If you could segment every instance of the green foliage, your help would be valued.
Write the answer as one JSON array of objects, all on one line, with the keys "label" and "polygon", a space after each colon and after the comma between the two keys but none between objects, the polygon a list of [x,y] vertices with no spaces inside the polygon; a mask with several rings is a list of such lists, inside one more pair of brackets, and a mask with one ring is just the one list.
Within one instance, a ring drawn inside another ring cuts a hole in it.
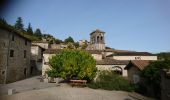
[{"label": "green foliage", "polygon": [[141,76],[145,78],[146,79],[145,84],[147,84],[147,86],[151,87],[154,91],[156,95],[159,94],[160,94],[161,88],[160,90],[161,86],[160,88],[161,80],[161,75],[160,75],[162,70],[165,69],[169,68],[170,66],[170,60],[165,60],[163,61],[157,61],[153,62],[142,71]]},{"label": "green foliage", "polygon": [[62,40],[58,39],[56,39],[53,41],[57,44],[63,43],[62,42]]},{"label": "green foliage", "polygon": [[69,37],[64,40],[64,43],[70,43],[68,42],[74,43],[74,42],[73,38],[69,36]]},{"label": "green foliage", "polygon": [[42,35],[41,30],[38,28],[37,28],[34,33],[34,37],[35,36],[41,39]]},{"label": "green foliage", "polygon": [[99,89],[97,88],[108,90],[118,90],[129,91],[133,91],[134,89],[132,85],[125,79],[121,76],[114,73],[115,72],[109,71],[104,71],[100,72],[98,77],[96,81],[88,84],[89,87],[92,88]]},{"label": "green foliage", "polygon": [[58,77],[58,73],[54,70],[50,70],[46,71],[46,72],[49,77],[54,77],[52,78],[57,77]]},{"label": "green foliage", "polygon": [[28,34],[33,35],[33,31],[30,23],[29,24],[27,30],[26,30]]},{"label": "green foliage", "polygon": [[158,54],[158,59],[163,60],[170,60],[170,52],[163,52]]},{"label": "green foliage", "polygon": [[4,18],[0,18],[0,24],[4,25],[8,25],[5,19]]},{"label": "green foliage", "polygon": [[24,30],[24,25],[21,17],[18,17],[14,26],[16,29],[17,30],[21,31],[22,33]]},{"label": "green foliage", "polygon": [[93,79],[95,76],[97,70],[96,67],[96,63],[93,57],[88,53],[84,51],[74,50],[62,50],[61,53],[57,54],[54,56],[49,60],[49,64],[51,65],[52,70],[56,71],[57,75],[58,74],[57,76],[64,78],[69,78],[84,79],[89,81]]}]

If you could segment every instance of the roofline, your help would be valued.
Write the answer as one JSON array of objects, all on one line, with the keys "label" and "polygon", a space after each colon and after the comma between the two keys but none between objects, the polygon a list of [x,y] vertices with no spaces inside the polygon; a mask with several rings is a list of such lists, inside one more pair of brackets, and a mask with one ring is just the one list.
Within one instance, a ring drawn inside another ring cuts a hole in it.
[{"label": "roofline", "polygon": [[[32,40],[28,38],[26,36],[25,37],[23,33],[16,30],[11,27],[13,26],[8,25],[4,25],[0,24],[0,28],[11,33],[13,33],[31,42]],[[23,34],[23,35],[22,36],[22,34]]]}]

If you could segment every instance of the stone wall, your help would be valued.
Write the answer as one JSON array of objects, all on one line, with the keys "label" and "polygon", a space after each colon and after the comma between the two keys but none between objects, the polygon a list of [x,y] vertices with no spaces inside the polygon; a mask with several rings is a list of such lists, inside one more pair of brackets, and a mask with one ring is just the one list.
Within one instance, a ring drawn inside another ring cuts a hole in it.
[{"label": "stone wall", "polygon": [[137,67],[133,66],[129,69],[128,68],[127,74],[128,72],[128,80],[132,82],[134,82],[133,77],[134,75],[138,75],[139,77],[140,71]]},{"label": "stone wall", "polygon": [[[19,35],[15,33],[9,32],[2,29],[0,31],[0,44],[3,44],[4,47],[0,49],[1,53],[1,55],[3,61],[0,65],[4,64],[3,65],[1,69],[5,71],[4,75],[3,76],[4,78],[2,83],[4,83],[6,76],[6,83],[8,83],[15,82],[15,81],[23,79],[29,76],[30,74],[30,60],[31,52],[30,54],[31,48],[31,42]],[[9,56],[12,55],[13,50],[13,56]]]},{"label": "stone wall", "polygon": [[43,58],[42,71],[42,76],[45,76],[47,74],[45,72],[50,69],[49,64],[49,59],[54,55],[56,54],[43,54]]}]

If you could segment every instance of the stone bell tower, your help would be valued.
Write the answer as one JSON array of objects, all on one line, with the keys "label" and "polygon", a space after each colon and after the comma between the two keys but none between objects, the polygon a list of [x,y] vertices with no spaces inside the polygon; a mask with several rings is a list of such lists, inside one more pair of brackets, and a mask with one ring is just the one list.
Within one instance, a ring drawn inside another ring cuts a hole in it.
[{"label": "stone bell tower", "polygon": [[91,33],[90,34],[90,40],[91,50],[105,50],[105,45],[104,34],[106,33],[98,29],[97,29]]}]

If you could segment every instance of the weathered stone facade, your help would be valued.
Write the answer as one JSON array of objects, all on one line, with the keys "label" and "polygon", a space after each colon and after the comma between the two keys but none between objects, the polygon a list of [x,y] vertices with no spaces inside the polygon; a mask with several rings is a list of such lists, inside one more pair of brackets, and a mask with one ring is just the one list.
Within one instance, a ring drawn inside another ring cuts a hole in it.
[{"label": "weathered stone facade", "polygon": [[104,36],[105,32],[101,31],[97,29],[98,30],[93,31],[90,35],[90,44],[88,48],[90,50],[105,50],[105,43]]},{"label": "weathered stone facade", "polygon": [[31,41],[21,35],[20,34],[13,31],[9,30],[5,28],[0,28],[0,63],[0,82],[1,84],[15,82],[15,81],[23,79],[29,76],[30,74],[30,58],[31,52],[30,54],[31,48]]},{"label": "weathered stone facade", "polygon": [[41,47],[37,45],[32,44],[31,47],[31,71],[35,69],[36,70],[41,71],[42,69],[42,65],[43,51],[46,50]]}]

